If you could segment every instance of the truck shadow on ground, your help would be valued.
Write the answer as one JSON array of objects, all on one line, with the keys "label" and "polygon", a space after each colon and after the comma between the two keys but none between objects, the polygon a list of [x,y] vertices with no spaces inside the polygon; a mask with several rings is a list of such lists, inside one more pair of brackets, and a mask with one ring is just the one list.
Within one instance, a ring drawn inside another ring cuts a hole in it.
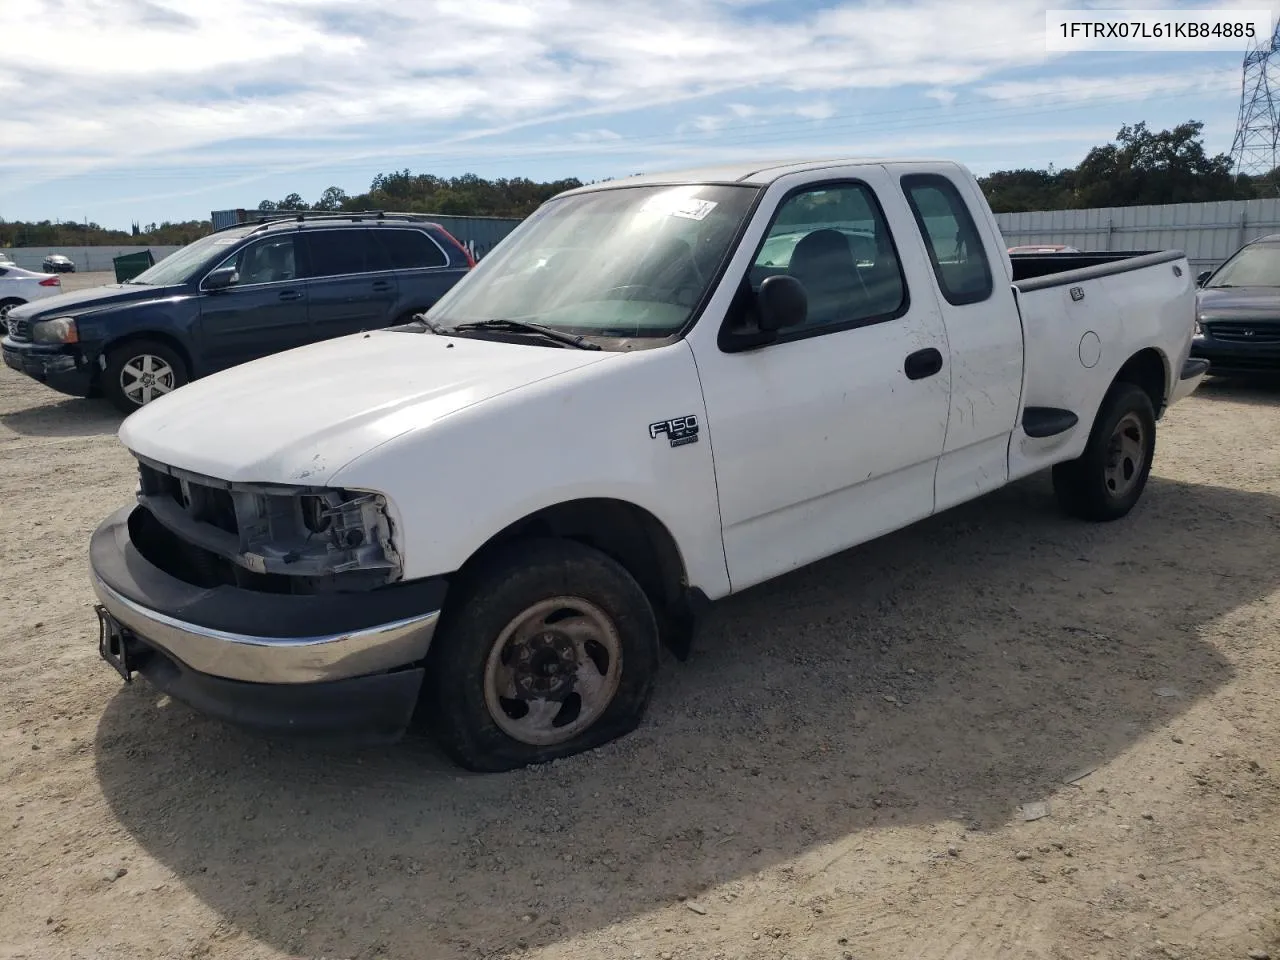
[{"label": "truck shadow on ground", "polygon": [[25,409],[0,414],[0,424],[20,435],[39,437],[113,436],[118,430],[124,417],[103,399],[68,398],[60,401],[42,403]]},{"label": "truck shadow on ground", "polygon": [[1105,762],[1169,723],[1233,676],[1227,653],[1201,637],[1215,620],[1274,591],[1280,582],[1280,498],[1155,478],[1135,514],[1110,526],[1076,523],[1056,514],[1045,478],[1033,479],[728,600],[713,610],[688,664],[667,660],[648,719],[635,734],[589,755],[505,776],[472,776],[453,769],[421,739],[362,754],[267,742],[161,701],[143,682],[122,690],[107,707],[95,739],[97,774],[112,811],[143,847],[232,925],[279,950],[329,957],[496,955],[589,932],[811,852],[857,858],[858,833],[914,823],[947,824],[943,837],[1002,827],[1020,802],[1047,798],[1080,768]]}]

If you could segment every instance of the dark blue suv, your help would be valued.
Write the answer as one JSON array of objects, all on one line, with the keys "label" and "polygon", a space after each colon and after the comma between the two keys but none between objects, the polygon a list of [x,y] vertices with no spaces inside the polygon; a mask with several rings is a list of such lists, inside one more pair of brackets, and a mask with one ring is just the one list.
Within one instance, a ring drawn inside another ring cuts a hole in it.
[{"label": "dark blue suv", "polygon": [[429,308],[475,265],[469,251],[439,225],[412,214],[370,214],[294,215],[229,227],[182,248],[128,282],[65,294],[15,307],[8,315],[9,334],[0,343],[5,364],[59,391],[76,396],[104,395],[126,413],[194,379],[253,359],[325,339],[395,324]]}]

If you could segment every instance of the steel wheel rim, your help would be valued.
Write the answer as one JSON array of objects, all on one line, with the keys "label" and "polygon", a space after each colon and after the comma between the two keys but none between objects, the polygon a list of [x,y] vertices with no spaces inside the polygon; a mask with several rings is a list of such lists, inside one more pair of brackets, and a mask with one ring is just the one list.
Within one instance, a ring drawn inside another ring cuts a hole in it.
[{"label": "steel wheel rim", "polygon": [[583,598],[560,596],[535,603],[513,618],[499,634],[487,658],[483,680],[485,705],[495,725],[514,740],[532,746],[552,746],[566,742],[586,730],[602,716],[612,702],[620,683],[622,668],[622,642],[615,624],[603,610]]},{"label": "steel wheel rim", "polygon": [[1108,443],[1107,454],[1107,463],[1104,469],[1104,482],[1110,497],[1119,498],[1126,496],[1138,482],[1146,461],[1146,429],[1140,417],[1135,413],[1128,413],[1119,420]]},{"label": "steel wheel rim", "polygon": [[120,375],[120,387],[125,396],[133,403],[140,406],[173,390],[175,385],[175,371],[163,358],[149,354],[142,354],[132,358],[123,365]]}]

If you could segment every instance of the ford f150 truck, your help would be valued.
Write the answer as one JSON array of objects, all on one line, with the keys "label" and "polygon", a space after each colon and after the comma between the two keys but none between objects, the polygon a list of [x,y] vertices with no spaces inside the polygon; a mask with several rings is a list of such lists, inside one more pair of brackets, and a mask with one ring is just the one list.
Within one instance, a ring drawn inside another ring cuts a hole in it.
[{"label": "ford f150 truck", "polygon": [[703,605],[1049,468],[1064,509],[1097,522],[1123,518],[1141,495],[1152,464],[1158,418],[1199,384],[1209,364],[1189,359],[1196,287],[1183,254],[1010,256],[974,177],[961,165],[934,161],[823,161],[782,166],[746,165],[612,181],[566,192],[543,205],[427,313],[399,326],[298,348],[200,380],[131,414],[119,432],[141,471],[136,502],[103,521],[90,542],[101,655],[128,680],[136,671],[177,699],[225,719],[274,731],[395,738],[414,719],[429,722],[454,760],[471,769],[497,771],[584,751],[633,729],[643,716],[664,642],[682,660]]}]

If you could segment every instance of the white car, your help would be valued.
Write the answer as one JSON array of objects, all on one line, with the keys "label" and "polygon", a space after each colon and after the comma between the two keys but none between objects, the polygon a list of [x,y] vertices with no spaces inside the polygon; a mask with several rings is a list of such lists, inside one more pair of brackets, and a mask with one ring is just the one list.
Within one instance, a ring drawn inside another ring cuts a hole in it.
[{"label": "white car", "polygon": [[[1103,522],[1126,516],[1144,491],[1164,410],[1196,389],[1210,364],[1190,359],[1197,286],[1184,253],[1076,254],[1070,260],[1010,257],[974,176],[956,162],[867,160],[730,166],[596,183],[548,200],[417,321],[286,351],[212,376],[156,399],[125,419],[119,438],[140,464],[136,501],[104,520],[89,542],[102,657],[126,678],[138,671],[156,688],[219,717],[276,731],[396,736],[417,713],[460,764],[499,771],[577,753],[630,731],[642,720],[664,643],[683,658],[704,605],[1048,469],[1063,510]],[[549,256],[572,244],[575,257]]]},{"label": "white car", "polygon": [[13,307],[29,302],[61,294],[61,281],[60,276],[35,272],[18,267],[10,261],[0,258],[0,334],[7,330],[7,315]]}]

